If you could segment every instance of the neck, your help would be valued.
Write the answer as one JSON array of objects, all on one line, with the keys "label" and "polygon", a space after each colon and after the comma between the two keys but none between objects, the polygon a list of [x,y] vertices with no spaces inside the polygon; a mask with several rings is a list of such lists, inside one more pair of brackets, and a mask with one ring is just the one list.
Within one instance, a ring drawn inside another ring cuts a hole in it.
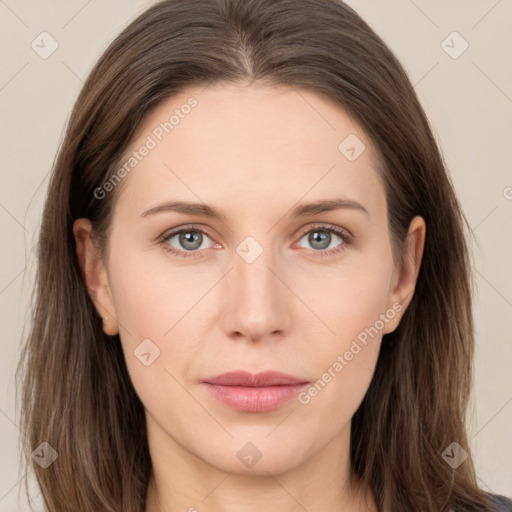
[{"label": "neck", "polygon": [[261,512],[295,512],[299,510],[316,511],[377,512],[377,507],[372,492],[361,485],[352,485],[352,475],[347,443],[350,433],[350,424],[347,431],[333,440],[319,452],[306,461],[288,471],[277,474],[244,474],[223,471],[190,453],[181,446],[167,440],[162,445],[158,435],[148,436],[153,465],[153,469],[148,488],[145,512]]}]

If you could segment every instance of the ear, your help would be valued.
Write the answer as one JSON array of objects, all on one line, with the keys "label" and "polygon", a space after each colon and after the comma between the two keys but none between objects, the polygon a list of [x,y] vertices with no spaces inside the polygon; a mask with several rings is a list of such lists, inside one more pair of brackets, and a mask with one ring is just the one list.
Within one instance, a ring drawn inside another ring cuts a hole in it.
[{"label": "ear", "polygon": [[103,318],[103,329],[106,334],[111,336],[116,335],[119,331],[115,315],[115,307],[104,262],[99,250],[91,237],[92,229],[92,225],[89,219],[83,218],[79,218],[74,222],[73,229],[73,233],[75,238],[77,255],[79,264],[86,287],[98,313]]},{"label": "ear", "polygon": [[383,330],[384,334],[394,331],[399,324],[400,320],[411,301],[413,296],[422,259],[425,241],[426,227],[424,218],[417,216],[412,219],[404,245],[403,260],[402,268],[395,268],[392,288],[388,301],[388,311],[393,310],[397,313],[392,321],[388,322]]}]

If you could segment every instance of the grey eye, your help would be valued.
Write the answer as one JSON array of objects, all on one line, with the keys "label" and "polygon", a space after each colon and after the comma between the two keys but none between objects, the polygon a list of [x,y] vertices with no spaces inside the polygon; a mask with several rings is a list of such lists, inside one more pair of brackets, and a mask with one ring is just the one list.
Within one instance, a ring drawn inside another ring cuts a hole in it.
[{"label": "grey eye", "polygon": [[[199,250],[205,241],[205,238],[208,238],[206,234],[198,230],[189,229],[185,229],[171,234],[167,237],[166,241],[178,250],[193,251]],[[178,246],[170,242],[175,238],[179,239],[178,240]]]},{"label": "grey eye", "polygon": [[327,229],[315,228],[304,235],[300,240],[307,238],[307,242],[311,248],[318,250],[325,250],[334,247],[329,247],[331,243],[338,238],[341,243],[343,240],[340,236]]}]

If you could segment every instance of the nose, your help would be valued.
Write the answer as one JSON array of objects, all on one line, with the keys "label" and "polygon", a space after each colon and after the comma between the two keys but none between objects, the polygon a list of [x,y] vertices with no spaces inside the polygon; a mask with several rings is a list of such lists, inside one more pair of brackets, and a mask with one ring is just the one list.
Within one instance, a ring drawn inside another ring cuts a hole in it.
[{"label": "nose", "polygon": [[289,331],[291,323],[290,307],[293,295],[286,285],[286,272],[283,265],[279,265],[273,257],[270,250],[264,250],[255,261],[249,262],[237,254],[234,255],[234,269],[226,276],[225,291],[228,295],[223,317],[223,327],[226,334],[233,339],[242,338],[252,341],[258,341],[267,338],[278,338],[283,336]]}]

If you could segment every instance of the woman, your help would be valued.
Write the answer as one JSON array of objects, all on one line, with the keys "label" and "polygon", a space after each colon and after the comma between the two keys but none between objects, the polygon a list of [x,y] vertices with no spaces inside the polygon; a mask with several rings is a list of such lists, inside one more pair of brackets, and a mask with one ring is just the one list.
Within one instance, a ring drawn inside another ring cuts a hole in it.
[{"label": "woman", "polygon": [[405,72],[385,44],[351,8],[336,0],[168,0],[150,7],[114,40],[92,71],[75,105],[51,180],[42,222],[33,324],[18,371],[23,377],[21,426],[29,434],[26,445],[48,511],[127,511],[222,510],[467,511],[512,510],[510,499],[485,493],[477,485],[465,424],[474,343],[465,221],[424,113]]}]

